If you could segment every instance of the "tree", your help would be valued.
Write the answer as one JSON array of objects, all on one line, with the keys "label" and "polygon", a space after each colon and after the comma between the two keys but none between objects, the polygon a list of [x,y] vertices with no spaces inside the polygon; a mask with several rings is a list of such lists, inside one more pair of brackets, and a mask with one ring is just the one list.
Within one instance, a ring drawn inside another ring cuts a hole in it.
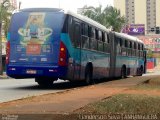
[{"label": "tree", "polygon": [[147,49],[147,58],[153,58],[154,55],[151,49]]},{"label": "tree", "polygon": [[84,6],[82,9],[82,10],[81,14],[90,18],[104,25],[105,25],[104,16],[101,4],[100,6],[95,8],[91,6],[90,7]]},{"label": "tree", "polygon": [[119,32],[121,31],[122,26],[125,26],[123,25],[127,22],[126,21],[125,17],[120,15],[120,11],[115,8],[111,6],[107,6],[103,11],[101,4],[100,6],[95,8],[91,6],[90,7],[84,6],[82,9],[82,10],[81,14],[86,16],[100,23],[108,28],[111,28],[111,26],[113,30]]},{"label": "tree", "polygon": [[104,9],[105,18],[106,22],[106,26],[107,24],[109,25],[105,27],[112,27],[114,31],[120,32],[122,28],[126,22],[126,18],[125,17],[120,15],[120,10],[118,10],[115,8],[111,6],[107,7]]},{"label": "tree", "polygon": [[11,5],[9,0],[4,0],[0,5],[0,18],[1,26],[3,22],[3,29],[5,33],[6,36],[7,34],[8,28],[10,23],[11,11],[13,11],[13,9],[14,9],[12,5]]}]

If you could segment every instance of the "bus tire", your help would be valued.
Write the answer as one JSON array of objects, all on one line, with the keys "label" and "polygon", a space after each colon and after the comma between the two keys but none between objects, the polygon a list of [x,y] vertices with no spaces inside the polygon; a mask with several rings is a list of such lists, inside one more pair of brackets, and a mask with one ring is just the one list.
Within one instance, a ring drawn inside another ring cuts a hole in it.
[{"label": "bus tire", "polygon": [[88,85],[94,84],[93,78],[92,77],[92,73],[91,69],[87,68],[86,70],[85,77],[85,84]]},{"label": "bus tire", "polygon": [[53,85],[53,80],[47,80],[47,78],[35,78],[35,80],[38,84],[40,87],[52,87]]},{"label": "bus tire", "polygon": [[123,79],[127,77],[126,72],[126,67],[124,65],[121,69],[121,78]]},{"label": "bus tire", "polygon": [[139,69],[138,67],[138,73],[137,74],[138,76],[142,76],[143,74],[143,67],[142,65]]}]

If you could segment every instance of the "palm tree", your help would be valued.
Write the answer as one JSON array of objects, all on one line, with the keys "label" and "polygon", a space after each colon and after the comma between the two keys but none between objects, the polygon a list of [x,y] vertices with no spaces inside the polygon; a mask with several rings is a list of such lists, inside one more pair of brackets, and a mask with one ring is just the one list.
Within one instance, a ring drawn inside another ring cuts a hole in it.
[{"label": "palm tree", "polygon": [[104,9],[105,18],[106,22],[106,27],[112,27],[114,31],[120,32],[122,28],[126,22],[126,18],[125,17],[120,15],[120,10],[118,10],[115,8],[111,6],[107,7]]},{"label": "palm tree", "polygon": [[81,14],[90,18],[102,24],[103,24],[104,20],[103,22],[103,14],[102,7],[100,4],[100,6],[95,8],[91,6],[88,7],[86,6],[83,7],[82,10]]},{"label": "palm tree", "polygon": [[120,32],[122,27],[126,22],[125,17],[124,17],[120,15],[120,11],[115,8],[111,6],[107,6],[104,10],[102,10],[102,6],[100,4],[100,6],[95,8],[91,6],[90,7],[84,6],[82,9],[82,10],[81,14],[86,16],[100,23],[108,28],[111,28],[112,27],[114,31]]}]

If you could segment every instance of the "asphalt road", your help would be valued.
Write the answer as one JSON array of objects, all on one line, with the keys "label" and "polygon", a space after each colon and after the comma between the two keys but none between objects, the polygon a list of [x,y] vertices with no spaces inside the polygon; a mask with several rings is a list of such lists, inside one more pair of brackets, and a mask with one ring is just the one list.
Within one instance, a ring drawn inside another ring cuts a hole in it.
[{"label": "asphalt road", "polygon": [[[1,78],[0,83],[0,103],[9,101],[18,99],[25,98],[31,96],[40,95],[50,93],[54,93],[66,90],[67,89],[71,87],[65,87],[66,84],[70,84],[66,82],[65,83],[61,81],[56,82],[52,88],[49,88],[45,89],[47,88],[43,89],[45,88],[40,88],[36,82],[34,82],[34,79],[6,79],[2,80]],[[63,85],[64,86],[62,90],[61,85]]]}]

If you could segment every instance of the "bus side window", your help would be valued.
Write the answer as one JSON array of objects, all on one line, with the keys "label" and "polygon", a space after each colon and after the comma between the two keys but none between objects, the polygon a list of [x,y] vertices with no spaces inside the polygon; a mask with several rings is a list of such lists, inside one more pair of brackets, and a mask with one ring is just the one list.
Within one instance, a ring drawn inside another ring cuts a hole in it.
[{"label": "bus side window", "polygon": [[80,42],[81,38],[81,32],[79,23],[75,23],[74,30],[74,39],[75,47],[80,47],[80,44],[81,40]]},{"label": "bus side window", "polygon": [[132,42],[130,40],[129,44],[129,48],[132,49]]},{"label": "bus side window", "polygon": [[144,50],[144,45],[142,43],[142,50]]},{"label": "bus side window", "polygon": [[138,44],[138,50],[140,50],[140,44]]},{"label": "bus side window", "polygon": [[91,28],[92,27],[88,26],[88,37],[91,38]]},{"label": "bus side window", "polygon": [[120,55],[122,54],[122,39],[121,38],[117,38],[117,54]]},{"label": "bus side window", "polygon": [[120,37],[119,39],[121,48],[122,46],[123,48],[123,41]]},{"label": "bus side window", "polygon": [[98,31],[99,30],[95,29],[95,37],[96,35],[95,39],[98,40],[99,40],[99,36]]},{"label": "bus side window", "polygon": [[91,38],[94,38],[95,40],[95,29],[93,27],[91,30]]},{"label": "bus side window", "polygon": [[128,48],[128,42],[129,41],[125,40],[125,47]]},{"label": "bus side window", "polygon": [[101,40],[102,42],[102,31],[99,31],[98,34],[100,42]]},{"label": "bus side window", "polygon": [[71,16],[69,16],[68,21],[68,31],[70,38],[72,42],[72,45],[74,43],[73,32],[74,32],[73,27],[73,20]]},{"label": "bus side window", "polygon": [[90,48],[93,50],[97,50],[97,40],[95,38],[95,28],[91,27],[91,33],[90,44]]},{"label": "bus side window", "polygon": [[143,52],[144,48],[143,44],[141,44],[141,57],[143,57]]},{"label": "bus side window", "polygon": [[102,36],[103,32],[101,31],[98,32],[99,37],[98,44],[98,49],[99,51],[103,51],[103,45]]},{"label": "bus side window", "polygon": [[137,45],[135,41],[134,44],[134,49],[137,49]]},{"label": "bus side window", "polygon": [[88,32],[88,25],[85,24],[84,27],[85,32],[85,36],[89,37]]},{"label": "bus side window", "polygon": [[105,42],[105,34],[106,33],[102,32],[102,41]]},{"label": "bus side window", "polygon": [[85,24],[83,22],[81,25],[81,31],[82,35],[85,35]]},{"label": "bus side window", "polygon": [[110,49],[108,44],[109,42],[109,41],[106,31],[103,36],[104,36],[103,39],[102,39],[104,43],[103,42],[104,46],[103,44],[104,48],[104,52],[109,53]]},{"label": "bus side window", "polygon": [[106,43],[110,43],[109,35],[106,33],[105,34],[105,39]]},{"label": "bus side window", "polygon": [[89,43],[88,30],[88,25],[87,25],[83,23],[82,28],[83,26],[83,31],[82,40],[81,44],[82,42],[81,46],[82,44],[82,48],[90,49],[89,48]]},{"label": "bus side window", "polygon": [[116,41],[118,41],[120,47],[121,46],[122,48],[122,42],[121,37],[120,39],[117,35],[116,37]]},{"label": "bus side window", "polygon": [[108,43],[110,43],[110,38],[108,33],[107,35]]}]

